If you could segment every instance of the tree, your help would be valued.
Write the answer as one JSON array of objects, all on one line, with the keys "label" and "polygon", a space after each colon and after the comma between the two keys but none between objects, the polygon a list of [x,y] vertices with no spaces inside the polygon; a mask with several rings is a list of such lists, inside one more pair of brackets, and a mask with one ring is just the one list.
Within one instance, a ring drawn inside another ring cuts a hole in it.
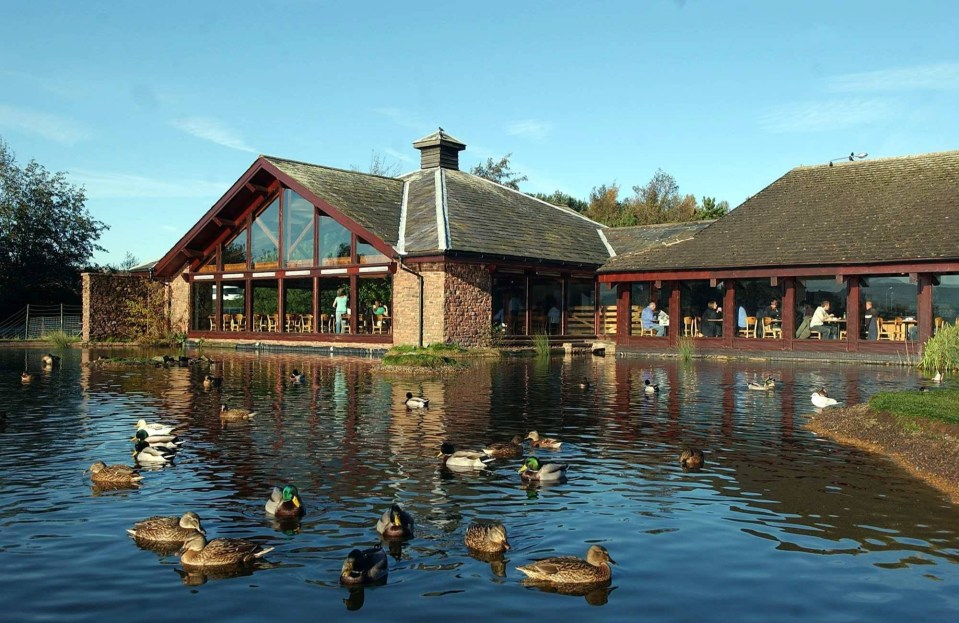
[{"label": "tree", "polygon": [[538,193],[533,193],[532,196],[543,201],[559,206],[564,206],[581,213],[585,213],[589,207],[589,203],[583,200],[571,196],[559,190],[555,190],[552,194]]},{"label": "tree", "polygon": [[631,215],[624,210],[624,204],[619,201],[619,192],[620,188],[615,182],[607,186],[605,184],[592,189],[588,206],[585,216],[598,222],[614,227],[631,225]]},{"label": "tree", "polygon": [[725,215],[729,210],[729,204],[725,200],[717,202],[714,197],[706,197],[704,196],[702,200],[701,205],[697,211],[696,220],[708,220],[717,219]]},{"label": "tree", "polygon": [[515,190],[519,190],[519,184],[528,180],[528,177],[520,174],[511,170],[509,160],[511,153],[502,157],[499,161],[495,162],[492,158],[488,158],[485,163],[481,163],[473,167],[470,171],[472,174],[494,182]]},{"label": "tree", "polygon": [[85,208],[85,190],[68,182],[64,172],[52,174],[34,160],[22,168],[18,167],[13,153],[0,138],[0,312],[4,315],[29,303],[48,303],[79,302],[81,298],[80,272],[89,265],[94,251],[106,251],[96,243],[108,226],[92,217]]},{"label": "tree", "polygon": [[683,222],[696,220],[697,204],[694,195],[680,196],[678,184],[672,176],[658,168],[651,180],[644,186],[633,186],[635,195],[631,202],[631,208],[637,225],[644,225],[671,222]]},{"label": "tree", "polygon": [[[401,164],[397,162],[390,162],[386,156],[376,150],[372,150],[369,164],[365,172],[375,175],[386,177],[398,177],[402,172]],[[354,164],[350,166],[352,171],[360,172],[360,167]]]}]

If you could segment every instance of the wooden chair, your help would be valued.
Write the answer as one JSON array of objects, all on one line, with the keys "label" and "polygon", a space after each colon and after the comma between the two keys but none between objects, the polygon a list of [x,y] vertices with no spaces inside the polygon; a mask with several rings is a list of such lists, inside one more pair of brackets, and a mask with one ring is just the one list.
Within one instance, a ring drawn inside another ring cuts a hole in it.
[{"label": "wooden chair", "polygon": [[266,316],[267,322],[267,332],[278,332],[278,314],[270,314]]},{"label": "wooden chair", "polygon": [[741,337],[748,337],[757,338],[757,316],[748,316],[745,318],[746,324],[745,328],[739,329],[738,334]]},{"label": "wooden chair", "polygon": [[222,316],[222,330],[227,331],[231,330],[232,322],[232,314],[224,313]]},{"label": "wooden chair", "polygon": [[885,321],[880,317],[876,317],[877,329],[877,339],[880,340],[886,339],[892,341],[896,339],[896,332],[895,323]]},{"label": "wooden chair", "polygon": [[210,328],[211,332],[216,330],[216,316],[211,314],[208,318],[210,324]]},{"label": "wooden chair", "polygon": [[942,328],[946,325],[944,318],[940,317],[936,317],[934,320],[934,336]]},{"label": "wooden chair", "polygon": [[773,322],[773,318],[768,316],[763,318],[762,338],[782,339],[782,331],[781,326]]},{"label": "wooden chair", "polygon": [[331,319],[330,314],[324,313],[320,315],[320,323],[319,327],[321,332],[332,332]]},{"label": "wooden chair", "polygon": [[690,336],[695,335],[695,325],[694,320],[692,316],[683,316],[683,336]]},{"label": "wooden chair", "polygon": [[313,332],[313,321],[314,317],[313,314],[302,314],[300,318],[300,331],[304,333],[308,333]]},{"label": "wooden chair", "polygon": [[233,315],[230,327],[232,331],[245,331],[245,319],[244,314],[238,313]]},{"label": "wooden chair", "polygon": [[373,317],[371,334],[383,334],[384,330],[384,326],[386,319],[384,314],[374,314]]}]

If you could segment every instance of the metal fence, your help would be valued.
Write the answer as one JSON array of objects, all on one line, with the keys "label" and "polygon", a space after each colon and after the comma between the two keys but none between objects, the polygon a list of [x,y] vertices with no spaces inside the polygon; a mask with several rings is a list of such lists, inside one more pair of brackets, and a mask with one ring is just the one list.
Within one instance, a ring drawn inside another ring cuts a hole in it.
[{"label": "metal fence", "polygon": [[78,305],[29,305],[0,322],[0,338],[7,339],[37,339],[54,332],[62,331],[71,336],[80,336],[82,332],[82,307]]}]

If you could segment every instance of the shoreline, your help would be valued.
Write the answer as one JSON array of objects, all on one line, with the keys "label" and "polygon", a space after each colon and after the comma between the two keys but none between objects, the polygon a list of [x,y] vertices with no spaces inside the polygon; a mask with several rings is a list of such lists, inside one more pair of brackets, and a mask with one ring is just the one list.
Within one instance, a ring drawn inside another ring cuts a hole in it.
[{"label": "shoreline", "polygon": [[875,412],[866,403],[849,407],[824,409],[809,420],[804,427],[816,434],[845,445],[849,445],[889,458],[913,475],[940,491],[954,504],[959,504],[959,425],[950,424],[918,418],[898,417],[886,412]]}]

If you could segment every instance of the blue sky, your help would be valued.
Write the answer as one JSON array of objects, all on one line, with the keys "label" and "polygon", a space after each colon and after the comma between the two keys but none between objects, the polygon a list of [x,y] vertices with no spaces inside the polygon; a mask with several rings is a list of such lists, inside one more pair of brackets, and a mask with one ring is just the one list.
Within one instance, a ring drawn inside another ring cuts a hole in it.
[{"label": "blue sky", "polygon": [[959,6],[951,2],[732,1],[530,2],[354,2],[275,1],[57,2],[34,0],[9,4],[3,9],[4,43],[0,50],[0,134],[23,165],[32,158],[87,188],[89,212],[112,227],[99,242],[109,250],[94,259],[118,264],[128,251],[144,261],[160,258],[262,153],[344,168],[367,169],[374,150],[407,171],[418,167],[418,154],[410,143],[440,127],[467,144],[460,168],[511,152],[513,168],[529,177],[522,189],[531,192],[560,190],[584,198],[595,185],[617,182],[627,194],[661,168],[675,177],[682,192],[728,200],[734,207],[796,165],[823,163],[854,151],[877,158],[959,148]]}]

